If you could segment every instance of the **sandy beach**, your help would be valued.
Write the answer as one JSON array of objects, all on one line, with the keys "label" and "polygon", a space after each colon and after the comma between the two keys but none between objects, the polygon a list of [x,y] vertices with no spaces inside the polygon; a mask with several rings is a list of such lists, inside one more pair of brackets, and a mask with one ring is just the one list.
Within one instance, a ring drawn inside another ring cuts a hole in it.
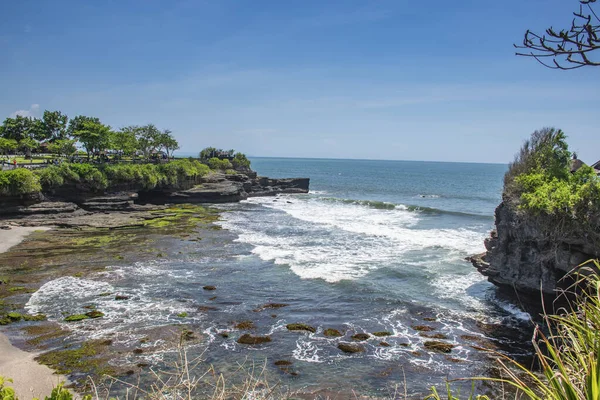
[{"label": "sandy beach", "polygon": [[[5,335],[0,332],[0,375],[11,379],[15,382],[7,385],[14,388],[17,396],[21,400],[29,400],[35,398],[43,398],[51,393],[52,388],[62,381],[66,381],[65,377],[54,374],[51,369],[43,365],[38,364],[34,359],[36,354],[25,352],[13,346]],[[31,233],[35,231],[51,229],[47,227],[25,227],[11,226],[10,229],[0,229],[0,253],[5,252],[25,239]]]}]

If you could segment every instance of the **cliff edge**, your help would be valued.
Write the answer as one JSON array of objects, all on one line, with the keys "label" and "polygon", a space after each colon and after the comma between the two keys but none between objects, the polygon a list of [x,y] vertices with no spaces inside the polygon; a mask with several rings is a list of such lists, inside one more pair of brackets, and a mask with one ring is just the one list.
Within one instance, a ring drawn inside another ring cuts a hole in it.
[{"label": "cliff edge", "polygon": [[557,289],[568,286],[569,282],[560,280],[568,273],[583,262],[600,256],[600,250],[594,243],[598,242],[598,232],[591,232],[584,229],[561,229],[560,222],[546,216],[535,215],[519,210],[517,202],[506,199],[495,210],[495,229],[485,241],[486,252],[469,258],[473,265],[495,285],[526,294],[539,295],[540,289],[544,294],[555,295]]},{"label": "cliff edge", "polygon": [[[546,128],[533,133],[509,167],[504,179],[503,202],[495,209],[495,229],[485,241],[486,252],[469,258],[473,265],[494,284],[524,294],[531,294],[538,298],[540,294],[556,295],[557,289],[569,287],[573,280],[564,277],[579,265],[589,260],[600,258],[600,180],[595,171],[578,160],[569,152],[563,131]],[[577,168],[573,168],[574,161],[579,161]]]}]

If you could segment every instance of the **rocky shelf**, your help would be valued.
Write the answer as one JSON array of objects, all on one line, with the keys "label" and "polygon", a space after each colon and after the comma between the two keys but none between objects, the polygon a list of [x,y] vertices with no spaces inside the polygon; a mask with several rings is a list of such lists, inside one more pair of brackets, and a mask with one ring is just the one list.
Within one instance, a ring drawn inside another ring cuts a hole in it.
[{"label": "rocky shelf", "polygon": [[63,188],[53,193],[39,193],[34,196],[18,197],[0,197],[0,218],[9,218],[13,219],[37,217],[40,219],[60,221],[61,217],[68,214],[87,215],[95,213],[109,213],[113,212],[132,213],[145,211],[169,204],[198,203],[217,203],[238,202],[252,196],[273,196],[279,194],[309,193],[309,178],[272,179],[264,177],[257,177],[255,173],[242,173],[234,174],[212,173],[195,181],[186,188],[180,189],[164,188],[160,190],[145,191],[136,189],[110,188],[101,193],[82,192],[72,188]]}]

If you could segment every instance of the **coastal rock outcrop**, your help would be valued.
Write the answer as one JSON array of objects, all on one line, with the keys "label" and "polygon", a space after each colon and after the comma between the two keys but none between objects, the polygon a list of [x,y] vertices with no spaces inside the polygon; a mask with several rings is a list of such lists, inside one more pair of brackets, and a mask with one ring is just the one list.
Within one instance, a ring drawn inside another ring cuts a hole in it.
[{"label": "coastal rock outcrop", "polygon": [[561,279],[575,267],[588,260],[600,257],[600,248],[594,245],[599,239],[600,233],[581,226],[568,225],[543,216],[537,216],[519,209],[517,203],[506,197],[495,211],[495,222],[496,228],[485,241],[486,252],[469,258],[473,265],[495,285],[525,294],[530,294],[539,299],[540,290],[546,295],[555,295],[557,289],[568,286],[571,281]]},{"label": "coastal rock outcrop", "polygon": [[0,216],[23,217],[34,215],[64,214],[81,210],[94,213],[103,212],[128,212],[144,210],[144,205],[155,205],[193,203],[219,203],[238,202],[252,196],[268,196],[282,194],[309,193],[309,178],[274,179],[263,177],[257,177],[256,172],[249,170],[243,173],[229,174],[214,172],[206,176],[188,180],[182,187],[163,187],[149,191],[142,188],[123,184],[97,192],[68,185],[54,189],[49,193],[37,193],[26,196],[0,196]]}]

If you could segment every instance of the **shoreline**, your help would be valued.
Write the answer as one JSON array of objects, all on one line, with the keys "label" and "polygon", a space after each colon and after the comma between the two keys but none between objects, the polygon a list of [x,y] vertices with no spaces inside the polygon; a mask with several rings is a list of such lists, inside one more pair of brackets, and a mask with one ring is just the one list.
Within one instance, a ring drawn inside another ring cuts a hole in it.
[{"label": "shoreline", "polygon": [[[25,352],[12,345],[8,337],[0,331],[0,375],[6,378],[13,379],[12,383],[8,382],[7,386],[12,387],[15,391],[16,396],[21,400],[29,400],[35,398],[43,398],[50,395],[52,389],[62,382],[68,382],[67,378],[63,376],[55,374],[52,369],[35,361],[36,353]],[[22,242],[28,235],[35,231],[48,230],[53,229],[45,226],[37,227],[32,227],[10,226],[9,230],[5,228],[0,230],[0,253],[3,253]]]}]

